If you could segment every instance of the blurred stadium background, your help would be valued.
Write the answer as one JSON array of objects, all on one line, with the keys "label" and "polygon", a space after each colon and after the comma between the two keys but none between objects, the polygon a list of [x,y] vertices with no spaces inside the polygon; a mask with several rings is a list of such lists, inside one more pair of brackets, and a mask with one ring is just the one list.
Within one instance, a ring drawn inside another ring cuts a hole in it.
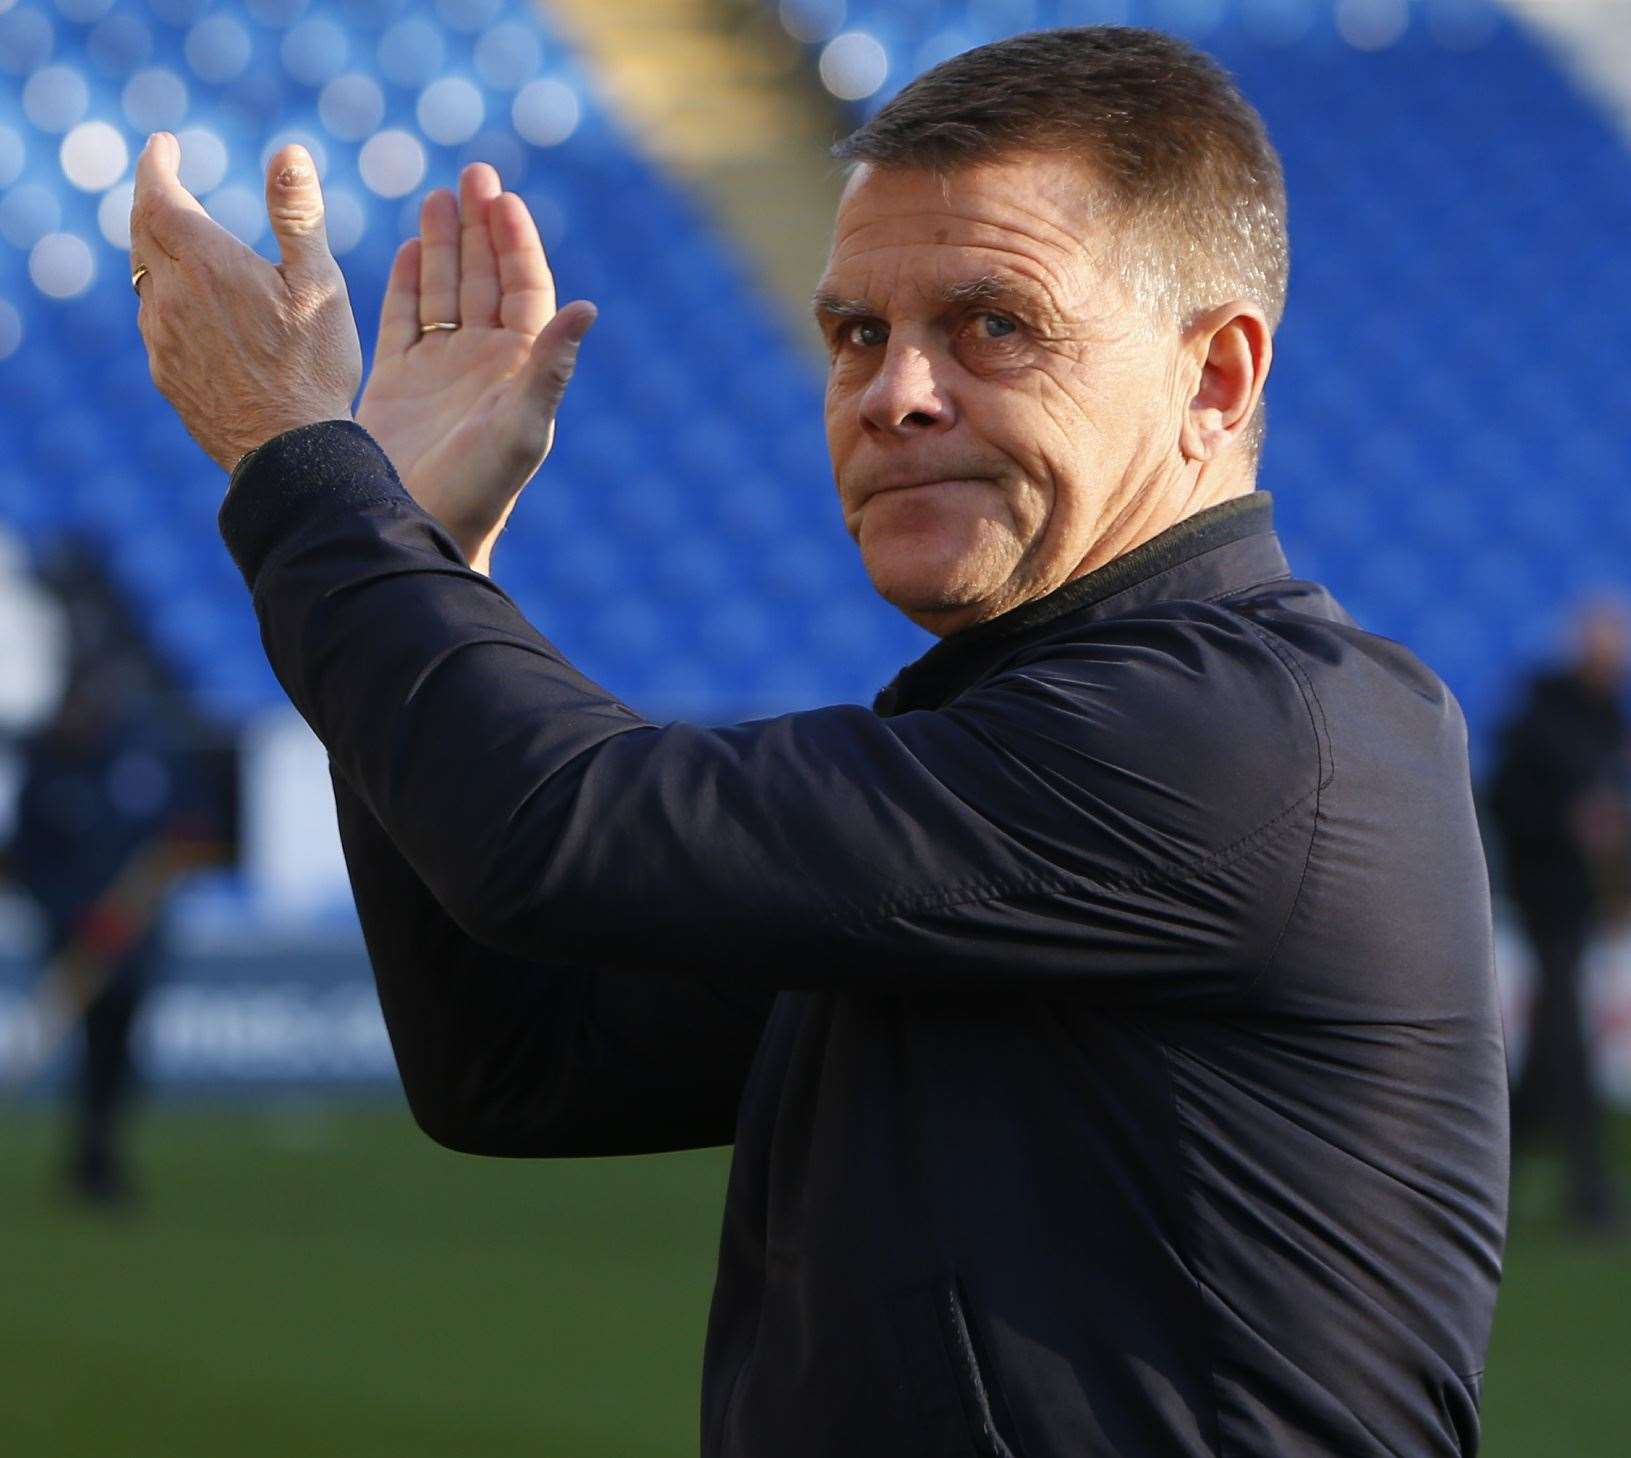
[{"label": "blurred stadium background", "polygon": [[[563,291],[601,304],[553,455],[500,545],[494,575],[571,657],[649,715],[718,721],[870,695],[928,640],[874,599],[837,517],[821,438],[821,377],[802,303],[819,269],[839,180],[824,148],[924,67],[969,45],[1036,25],[1147,23],[1193,38],[1234,70],[1285,155],[1291,199],[1293,291],[1278,345],[1264,473],[1295,568],[1330,583],[1364,624],[1417,648],[1466,707],[1479,768],[1518,675],[1556,649],[1567,612],[1585,594],[1631,589],[1631,382],[1623,315],[1631,287],[1631,3],[1618,0],[702,0],[0,0],[0,716],[0,843],[18,775],[8,738],[55,691],[60,633],[26,583],[73,543],[197,734],[236,753],[237,864],[191,877],[169,907],[167,971],[137,1038],[160,1103],[139,1130],[146,1203],[135,1223],[111,1228],[51,1205],[51,1069],[0,1112],[0,1379],[9,1454],[679,1454],[694,1451],[697,1364],[724,1168],[721,1154],[563,1166],[495,1166],[444,1156],[408,1128],[343,879],[322,754],[285,702],[262,657],[244,591],[213,529],[223,482],[149,384],[127,281],[131,161],[151,129],[180,134],[184,179],[225,227],[264,248],[261,167],[281,141],[305,141],[324,174],[331,237],[368,342],[386,270],[426,191],[483,158],[533,207]],[[1511,1270],[1486,1391],[1490,1454],[1619,1455],[1631,1447],[1623,1252],[1573,1246],[1550,1224],[1544,1165],[1518,1183]],[[37,923],[23,898],[0,893],[0,1066],[29,1052]],[[1631,1101],[1631,953],[1603,946],[1591,982],[1607,1083]],[[1516,1052],[1524,1020],[1526,957],[1510,933],[1501,952]]]}]

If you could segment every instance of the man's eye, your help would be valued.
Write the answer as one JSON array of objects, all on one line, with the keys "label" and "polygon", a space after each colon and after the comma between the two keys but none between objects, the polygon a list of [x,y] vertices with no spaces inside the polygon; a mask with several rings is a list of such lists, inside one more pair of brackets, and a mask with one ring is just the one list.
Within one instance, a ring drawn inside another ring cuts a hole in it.
[{"label": "man's eye", "polygon": [[983,313],[977,316],[981,337],[985,339],[997,339],[1012,335],[1017,329],[1016,323],[1007,317],[992,313]]},{"label": "man's eye", "polygon": [[887,337],[887,331],[882,324],[874,320],[857,320],[845,326],[841,334],[842,342],[867,347],[873,347],[883,344]]}]

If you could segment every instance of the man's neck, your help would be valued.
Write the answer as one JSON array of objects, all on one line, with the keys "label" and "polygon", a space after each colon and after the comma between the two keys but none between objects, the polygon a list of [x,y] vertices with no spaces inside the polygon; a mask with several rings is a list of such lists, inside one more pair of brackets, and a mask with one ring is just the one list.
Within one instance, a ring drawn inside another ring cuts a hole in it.
[{"label": "man's neck", "polygon": [[1255,488],[1255,472],[1250,464],[1236,465],[1226,456],[1213,463],[1195,463],[1177,477],[1158,482],[1148,482],[1128,492],[1125,502],[1097,534],[1092,546],[1074,569],[1059,578],[1030,582],[1027,590],[1005,599],[940,611],[906,611],[915,623],[942,639],[1044,596],[1134,550],[1183,521],[1222,502],[1250,494]]},{"label": "man's neck", "polygon": [[1145,489],[1135,494],[1122,511],[1110,521],[1083,559],[1062,582],[1074,581],[1148,542],[1182,521],[1224,501],[1248,494],[1255,489],[1255,472],[1226,458],[1215,463],[1198,465],[1181,479]]}]

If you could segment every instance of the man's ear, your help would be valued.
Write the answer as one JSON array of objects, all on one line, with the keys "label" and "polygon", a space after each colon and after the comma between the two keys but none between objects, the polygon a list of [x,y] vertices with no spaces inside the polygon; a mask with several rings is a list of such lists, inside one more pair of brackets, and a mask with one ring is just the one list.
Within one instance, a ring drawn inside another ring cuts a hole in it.
[{"label": "man's ear", "polygon": [[1185,353],[1198,364],[1198,382],[1181,424],[1180,447],[1186,460],[1205,462],[1214,460],[1241,436],[1255,415],[1272,359],[1272,335],[1262,311],[1253,303],[1238,299],[1207,311],[1191,324],[1185,335]]}]

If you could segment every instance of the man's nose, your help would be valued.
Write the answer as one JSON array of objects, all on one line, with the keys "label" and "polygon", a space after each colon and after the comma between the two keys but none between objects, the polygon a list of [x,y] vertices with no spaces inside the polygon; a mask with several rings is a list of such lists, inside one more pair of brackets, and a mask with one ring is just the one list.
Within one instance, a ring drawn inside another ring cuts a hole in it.
[{"label": "man's nose", "polygon": [[892,339],[886,346],[882,362],[862,395],[861,412],[864,423],[874,431],[903,436],[949,426],[955,419],[954,407],[943,378],[944,371],[926,351],[914,343]]}]

